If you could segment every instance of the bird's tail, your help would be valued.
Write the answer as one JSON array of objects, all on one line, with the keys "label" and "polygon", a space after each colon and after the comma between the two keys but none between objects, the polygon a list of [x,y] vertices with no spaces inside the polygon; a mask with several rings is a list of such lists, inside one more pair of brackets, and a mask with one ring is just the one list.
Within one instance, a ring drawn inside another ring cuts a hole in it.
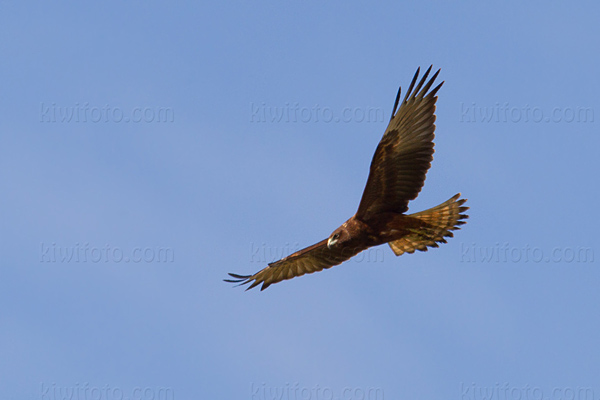
[{"label": "bird's tail", "polygon": [[462,206],[466,201],[466,199],[459,199],[460,192],[447,201],[437,206],[424,211],[406,216],[420,220],[417,227],[410,229],[410,233],[402,238],[388,243],[397,257],[405,253],[414,253],[414,250],[427,251],[428,247],[438,247],[438,243],[446,243],[445,237],[453,237],[452,230],[460,229],[459,226],[465,223],[469,215],[463,214],[469,207]]}]

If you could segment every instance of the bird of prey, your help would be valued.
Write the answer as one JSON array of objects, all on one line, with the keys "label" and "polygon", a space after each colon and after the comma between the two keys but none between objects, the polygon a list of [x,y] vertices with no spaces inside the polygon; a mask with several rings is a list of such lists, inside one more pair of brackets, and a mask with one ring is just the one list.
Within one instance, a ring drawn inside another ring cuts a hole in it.
[{"label": "bird of prey", "polygon": [[269,263],[267,267],[252,275],[229,274],[233,279],[224,280],[242,285],[251,283],[247,290],[262,284],[261,291],[275,283],[338,265],[370,247],[388,243],[397,257],[405,253],[412,253],[416,250],[427,251],[428,247],[438,247],[438,243],[446,243],[445,237],[451,237],[468,216],[463,213],[469,208],[463,205],[467,199],[460,199],[460,193],[439,205],[424,211],[407,215],[408,202],[415,199],[423,186],[427,171],[430,167],[434,151],[435,110],[436,94],[444,82],[430,90],[440,71],[439,70],[426,82],[432,69],[431,65],[417,84],[420,68],[416,71],[404,99],[399,103],[401,87],[398,91],[389,124],[376,150],[371,163],[369,176],[356,214],[345,222],[326,239],[277,261]]}]

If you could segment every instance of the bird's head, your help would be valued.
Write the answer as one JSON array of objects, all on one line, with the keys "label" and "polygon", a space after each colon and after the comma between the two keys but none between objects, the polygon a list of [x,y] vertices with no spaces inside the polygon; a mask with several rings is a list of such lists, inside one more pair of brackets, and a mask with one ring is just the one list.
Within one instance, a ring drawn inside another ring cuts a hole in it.
[{"label": "bird's head", "polygon": [[332,249],[333,248],[340,245],[349,239],[349,235],[348,232],[344,226],[341,226],[332,233],[329,238],[327,244],[328,248]]}]

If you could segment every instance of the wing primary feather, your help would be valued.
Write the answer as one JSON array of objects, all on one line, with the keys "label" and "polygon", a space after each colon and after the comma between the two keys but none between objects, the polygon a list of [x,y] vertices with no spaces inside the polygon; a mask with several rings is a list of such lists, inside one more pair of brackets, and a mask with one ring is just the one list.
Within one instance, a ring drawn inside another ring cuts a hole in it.
[{"label": "wing primary feather", "polygon": [[403,103],[405,103],[407,101],[408,97],[412,91],[417,79],[420,72],[420,68],[419,66],[414,76],[402,102]]},{"label": "wing primary feather", "polygon": [[433,89],[429,94],[432,97],[434,97],[437,93],[444,83],[446,81],[443,81]]},{"label": "wing primary feather", "polygon": [[237,283],[239,284],[235,285],[232,287],[237,287],[245,285],[249,283],[250,281],[250,279],[243,281],[240,283],[238,283],[239,281],[234,282],[232,281],[227,281],[233,283]]},{"label": "wing primary feather", "polygon": [[240,275],[232,273],[229,273],[229,275],[236,279],[224,279],[225,282],[234,283],[243,282],[241,281],[247,280],[252,276],[250,275]]},{"label": "wing primary feather", "polygon": [[420,92],[423,85],[432,69],[432,64],[427,70],[417,85],[411,97],[411,98],[415,98],[418,93]]},{"label": "wing primary feather", "polygon": [[255,280],[247,289],[246,287],[246,291],[247,291],[255,287],[262,282],[258,280]]},{"label": "wing primary feather", "polygon": [[229,273],[229,275],[236,279],[224,279],[225,282],[232,283],[239,283],[236,285],[232,287],[235,287],[241,286],[247,284],[251,281],[251,275],[242,275],[231,273]]},{"label": "wing primary feather", "polygon": [[442,69],[438,69],[437,71],[432,77],[429,81],[423,88],[417,96],[422,97],[424,97],[427,92],[430,88],[439,74],[441,70]]},{"label": "wing primary feather", "polygon": [[399,99],[401,94],[401,85],[398,90],[397,97],[396,95],[395,103],[392,110],[392,114],[390,120],[392,120],[393,119],[397,109],[399,103]]},{"label": "wing primary feather", "polygon": [[230,276],[237,279],[247,279],[251,277],[251,275],[241,275],[233,273],[229,273]]}]

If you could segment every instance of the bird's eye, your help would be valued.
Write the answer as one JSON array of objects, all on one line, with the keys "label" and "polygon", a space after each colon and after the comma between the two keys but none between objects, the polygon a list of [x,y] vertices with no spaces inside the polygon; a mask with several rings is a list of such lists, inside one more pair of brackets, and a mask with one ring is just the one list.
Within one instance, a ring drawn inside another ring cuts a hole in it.
[{"label": "bird's eye", "polygon": [[335,234],[334,234],[332,238],[333,240],[337,240],[339,238],[339,234],[337,233]]}]

